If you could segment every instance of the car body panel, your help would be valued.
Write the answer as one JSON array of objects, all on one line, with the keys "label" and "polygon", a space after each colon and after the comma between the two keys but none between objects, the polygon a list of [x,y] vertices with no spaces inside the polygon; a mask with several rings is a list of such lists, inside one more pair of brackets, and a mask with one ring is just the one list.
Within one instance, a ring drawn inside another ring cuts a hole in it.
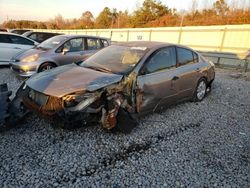
[{"label": "car body panel", "polygon": [[94,91],[113,83],[119,82],[122,78],[122,75],[111,74],[80,67],[75,64],[68,65],[59,67],[54,70],[46,71],[39,74],[34,75],[31,79],[27,80],[26,84],[31,88],[39,92],[49,95],[57,97],[61,97],[67,94],[80,91]]},{"label": "car body panel", "polygon": [[[145,113],[151,111],[155,111],[158,106],[163,103],[168,103],[176,99],[177,98],[178,90],[176,82],[173,78],[176,74],[176,71],[172,69],[173,70],[166,70],[150,74],[142,75],[138,76],[137,81],[137,89],[139,89],[142,93],[143,97],[142,98],[140,109],[138,109],[141,113]],[[136,96],[139,97],[141,96]]]}]

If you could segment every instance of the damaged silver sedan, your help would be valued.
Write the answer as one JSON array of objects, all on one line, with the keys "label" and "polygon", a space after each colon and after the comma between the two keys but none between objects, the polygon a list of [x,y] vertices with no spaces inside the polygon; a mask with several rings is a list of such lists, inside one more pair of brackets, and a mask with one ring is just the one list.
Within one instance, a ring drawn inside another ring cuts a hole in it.
[{"label": "damaged silver sedan", "polygon": [[76,126],[87,124],[91,122],[98,123],[104,128],[110,130],[115,128],[125,132],[130,132],[137,122],[137,118],[148,113],[159,111],[172,104],[180,101],[187,100],[199,101],[203,100],[210,88],[215,76],[214,64],[204,59],[201,55],[187,47],[165,43],[155,42],[130,42],[112,45],[100,51],[79,65],[73,64],[60,67],[34,75],[29,79],[20,87],[17,95],[21,97],[22,102],[27,109],[38,112],[40,115],[60,124],[66,128],[72,128]]}]

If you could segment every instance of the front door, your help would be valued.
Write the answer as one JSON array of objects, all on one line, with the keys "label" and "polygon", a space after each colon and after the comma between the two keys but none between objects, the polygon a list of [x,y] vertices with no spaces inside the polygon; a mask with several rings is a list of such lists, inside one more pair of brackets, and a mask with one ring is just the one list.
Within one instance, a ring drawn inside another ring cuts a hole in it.
[{"label": "front door", "polygon": [[198,55],[194,52],[190,50],[185,48],[177,47],[177,57],[178,61],[177,66],[178,66],[177,71],[178,69],[179,85],[179,99],[181,100],[192,97],[195,87],[196,89],[197,80],[199,79],[200,75],[200,66],[198,62]]},{"label": "front door", "polygon": [[166,47],[168,48],[163,48],[153,53],[145,63],[137,79],[136,101],[137,107],[137,112],[142,113],[152,112],[163,106],[165,106],[173,102],[177,98],[178,92],[178,77],[176,77],[176,54],[175,47]]},{"label": "front door", "polygon": [[[55,61],[59,63],[61,65],[69,64],[74,62],[78,62],[82,60],[83,58],[83,51],[85,50],[84,39],[84,38],[80,37],[82,38],[74,38],[69,40],[62,45],[57,51],[58,55],[55,57]],[[65,49],[69,50],[64,54],[63,55],[63,50],[65,50]]]}]

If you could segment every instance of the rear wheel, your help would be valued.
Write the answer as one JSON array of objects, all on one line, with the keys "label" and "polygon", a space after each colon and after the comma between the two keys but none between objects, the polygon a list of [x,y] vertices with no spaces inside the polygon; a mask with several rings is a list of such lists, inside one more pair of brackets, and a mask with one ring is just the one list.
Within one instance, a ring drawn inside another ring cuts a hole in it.
[{"label": "rear wheel", "polygon": [[56,65],[52,63],[46,62],[47,63],[43,63],[40,67],[38,71],[38,72],[42,72],[48,70],[49,70],[56,67]]},{"label": "rear wheel", "polygon": [[195,93],[194,91],[193,101],[196,102],[202,101],[205,97],[207,93],[207,81],[203,78],[199,80],[196,88]]}]

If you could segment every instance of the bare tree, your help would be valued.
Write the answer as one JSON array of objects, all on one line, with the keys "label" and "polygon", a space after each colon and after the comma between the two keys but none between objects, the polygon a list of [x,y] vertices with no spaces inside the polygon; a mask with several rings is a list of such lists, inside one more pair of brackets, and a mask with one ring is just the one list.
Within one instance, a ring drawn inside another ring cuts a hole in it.
[{"label": "bare tree", "polygon": [[192,0],[191,9],[191,13],[194,14],[195,14],[196,10],[197,12],[198,5],[197,0]]}]

